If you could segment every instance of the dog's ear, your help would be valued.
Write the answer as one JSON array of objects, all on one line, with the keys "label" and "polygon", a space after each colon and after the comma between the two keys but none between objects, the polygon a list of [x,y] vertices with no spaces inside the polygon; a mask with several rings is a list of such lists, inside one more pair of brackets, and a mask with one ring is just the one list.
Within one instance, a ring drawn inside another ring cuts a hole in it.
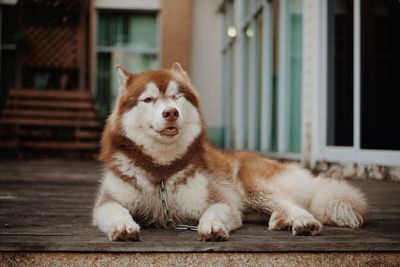
[{"label": "dog's ear", "polygon": [[171,71],[175,73],[177,75],[182,79],[188,82],[188,83],[192,83],[190,81],[190,79],[186,71],[184,71],[181,65],[177,62],[176,62],[172,65],[171,70]]},{"label": "dog's ear", "polygon": [[129,77],[133,75],[133,74],[128,71],[124,66],[120,65],[115,65],[117,72],[118,85],[121,91],[122,91],[125,86],[126,82]]}]

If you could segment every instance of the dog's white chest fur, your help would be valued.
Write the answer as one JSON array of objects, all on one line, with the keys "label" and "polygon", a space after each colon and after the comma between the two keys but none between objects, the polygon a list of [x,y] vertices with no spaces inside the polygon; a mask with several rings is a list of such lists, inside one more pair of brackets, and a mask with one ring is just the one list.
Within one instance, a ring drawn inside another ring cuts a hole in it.
[{"label": "dog's white chest fur", "polygon": [[[136,182],[137,186],[136,188],[123,180],[111,171],[106,172],[103,185],[104,189],[112,194],[112,196],[128,208],[131,213],[139,213],[147,222],[161,224],[165,223],[166,218],[160,195],[160,184],[154,184],[148,179],[141,169],[137,168],[131,161],[122,154],[117,154],[115,158],[118,168],[123,175],[130,177]],[[183,221],[198,220],[208,205],[208,178],[200,172],[196,171],[191,175],[187,177],[187,170],[185,169],[168,178],[165,183],[165,191],[167,198],[167,205],[171,216],[174,220]]]}]

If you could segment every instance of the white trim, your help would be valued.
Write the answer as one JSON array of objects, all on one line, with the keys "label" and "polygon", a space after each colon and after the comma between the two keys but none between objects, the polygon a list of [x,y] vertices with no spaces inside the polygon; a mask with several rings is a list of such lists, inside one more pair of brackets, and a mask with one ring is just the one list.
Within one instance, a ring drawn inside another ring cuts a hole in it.
[{"label": "white trim", "polygon": [[323,157],[320,159],[324,161],[345,162],[351,162],[359,164],[372,164],[392,166],[400,166],[400,151],[390,150],[372,150],[362,149],[358,150],[354,148],[348,147],[327,147],[324,151]]},{"label": "white trim", "polygon": [[361,164],[375,164],[393,166],[399,166],[400,168],[400,151],[388,150],[385,151],[381,150],[371,150],[363,149],[358,152],[358,163]]},{"label": "white trim", "polygon": [[242,124],[245,120],[244,115],[245,114],[244,109],[243,102],[245,91],[243,77],[243,57],[242,53],[244,45],[244,38],[243,31],[239,28],[243,6],[243,1],[234,1],[234,20],[235,26],[237,30],[236,45],[234,47],[234,53],[235,61],[234,70],[235,76],[234,74],[235,83],[236,97],[234,101],[235,106],[234,110],[236,119],[234,123],[235,127],[235,137],[234,144],[236,149],[244,149],[244,129]]},{"label": "white trim", "polygon": [[[225,3],[225,7],[224,16],[221,16],[220,31],[220,36],[222,39],[222,47],[220,55],[222,63],[220,67],[221,74],[220,85],[222,89],[221,105],[223,114],[224,140],[224,149],[232,149],[234,141],[234,132],[236,128],[233,111],[234,93],[235,88],[233,88],[234,83],[233,80],[235,71],[233,61],[234,63],[235,43],[236,38],[230,38],[226,41],[227,27],[235,25],[234,16],[235,9],[231,3]],[[234,22],[232,24],[231,18]]]},{"label": "white trim", "polygon": [[328,5],[329,7],[327,0],[324,0],[323,3],[324,11],[322,27],[321,31],[323,32],[322,55],[322,65],[321,65],[323,72],[321,76],[322,79],[321,84],[321,94],[322,100],[319,108],[321,116],[320,115],[321,124],[320,122],[321,132],[320,130],[321,136],[320,140],[321,142],[321,151],[320,155],[324,154],[323,153],[323,148],[326,147],[327,141],[328,114],[327,106],[328,100],[327,101],[328,85]]},{"label": "white trim", "polygon": [[353,18],[354,28],[353,33],[354,38],[353,43],[353,87],[354,87],[353,92],[354,96],[353,97],[353,143],[354,147],[357,151],[360,150],[360,115],[361,111],[360,106],[360,100],[361,96],[360,92],[361,88],[360,80],[361,82],[360,62],[361,56],[360,58],[361,48],[360,44],[361,32],[361,19],[360,0],[354,0],[354,14]]},{"label": "white trim", "polygon": [[285,152],[287,147],[287,140],[286,136],[287,132],[286,122],[287,104],[287,93],[288,67],[287,61],[288,53],[287,54],[288,49],[287,14],[288,6],[287,0],[281,0],[279,10],[279,46],[278,50],[279,55],[278,68],[278,118],[278,152]]},{"label": "white trim", "polygon": [[270,148],[270,144],[272,120],[270,115],[272,110],[272,102],[271,98],[272,94],[272,44],[272,10],[270,2],[264,2],[263,17],[263,32],[262,47],[263,51],[262,64],[262,81],[261,122],[261,151],[268,151]]},{"label": "white trim", "polygon": [[[326,144],[326,129],[327,125],[326,122],[327,112],[326,107],[327,99],[326,101],[327,83],[327,10],[327,0],[316,1],[317,8],[314,9],[316,19],[314,25],[315,29],[314,40],[316,48],[314,58],[315,56],[314,67],[314,84],[312,96],[313,100],[312,112],[313,116],[312,127],[312,146],[310,164],[311,168],[315,167],[317,161],[322,158],[324,144]],[[304,136],[305,140],[308,136]]]},{"label": "white trim", "polygon": [[161,0],[134,0],[136,1],[128,0],[96,0],[95,3],[95,7],[98,9],[117,9],[136,10],[157,10],[161,9]]},{"label": "white trim", "polygon": [[225,82],[226,84],[225,77],[225,57],[226,49],[224,46],[223,42],[225,37],[224,26],[224,16],[220,16],[219,31],[219,35],[222,40],[221,42],[222,46],[221,49],[221,53],[219,53],[219,60],[221,63],[219,67],[220,75],[219,83],[220,91],[220,99],[219,103],[221,108],[220,109],[222,121],[222,127],[223,131],[222,135],[223,143],[223,147],[226,148],[226,133],[227,129],[226,120],[225,93]]},{"label": "white trim", "polygon": [[323,155],[322,160],[333,161],[351,162],[355,162],[357,161],[355,151],[356,150],[351,147],[342,147],[326,146],[323,152]]}]

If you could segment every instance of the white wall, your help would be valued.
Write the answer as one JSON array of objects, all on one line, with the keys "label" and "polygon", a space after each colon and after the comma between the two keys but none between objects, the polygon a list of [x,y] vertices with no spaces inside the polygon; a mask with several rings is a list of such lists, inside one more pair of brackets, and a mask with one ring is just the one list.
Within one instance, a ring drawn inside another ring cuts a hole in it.
[{"label": "white wall", "polygon": [[222,127],[222,104],[220,82],[220,70],[221,66],[220,53],[220,18],[217,12],[219,1],[211,0],[193,0],[193,18],[192,25],[193,29],[192,36],[191,70],[190,74],[193,84],[200,94],[203,111],[205,115],[206,121],[209,127]]}]

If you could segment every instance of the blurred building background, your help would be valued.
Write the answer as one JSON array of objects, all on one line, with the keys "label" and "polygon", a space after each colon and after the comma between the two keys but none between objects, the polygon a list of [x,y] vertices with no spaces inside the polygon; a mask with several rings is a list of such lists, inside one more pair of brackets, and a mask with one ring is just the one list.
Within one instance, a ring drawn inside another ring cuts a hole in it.
[{"label": "blurred building background", "polygon": [[305,165],[333,176],[369,177],[380,179],[400,179],[400,110],[397,105],[400,99],[400,83],[397,76],[400,69],[400,33],[400,2],[396,0],[134,0],[0,0],[1,61],[0,78],[1,124],[2,150],[13,151],[17,154],[50,151],[64,148],[68,151],[96,151],[99,133],[117,93],[114,66],[121,63],[134,72],[169,67],[178,60],[189,73],[202,98],[202,104],[208,125],[209,139],[222,148],[251,150],[282,159],[299,160]]}]

